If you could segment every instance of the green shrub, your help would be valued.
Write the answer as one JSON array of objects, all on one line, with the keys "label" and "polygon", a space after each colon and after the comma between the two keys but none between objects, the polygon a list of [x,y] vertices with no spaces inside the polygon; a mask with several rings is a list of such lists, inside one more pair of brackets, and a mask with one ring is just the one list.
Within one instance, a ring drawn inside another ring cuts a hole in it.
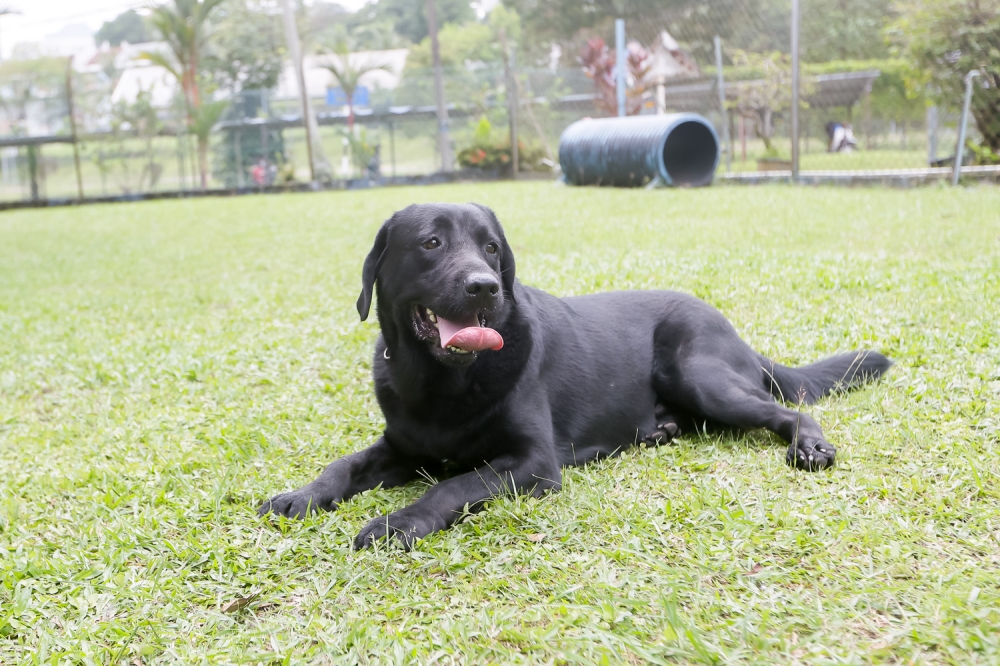
[{"label": "green shrub", "polygon": [[[471,144],[459,150],[457,160],[460,167],[505,172],[511,171],[512,153],[509,137],[495,133],[488,119],[484,115],[476,126]],[[519,170],[526,171],[548,170],[550,168],[542,163],[545,150],[539,145],[518,140],[518,160]]]}]

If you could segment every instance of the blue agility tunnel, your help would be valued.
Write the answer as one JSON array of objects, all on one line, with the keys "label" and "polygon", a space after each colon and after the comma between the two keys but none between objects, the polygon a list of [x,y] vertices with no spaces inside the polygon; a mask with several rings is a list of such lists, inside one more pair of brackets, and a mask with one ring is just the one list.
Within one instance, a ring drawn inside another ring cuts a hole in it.
[{"label": "blue agility tunnel", "polygon": [[718,137],[714,128],[704,117],[696,114],[669,114],[580,120],[570,125],[562,134],[559,145],[559,160],[565,182],[575,185],[603,185],[623,187],[645,186],[654,181],[673,186],[703,186],[712,183],[719,160],[720,150]]}]

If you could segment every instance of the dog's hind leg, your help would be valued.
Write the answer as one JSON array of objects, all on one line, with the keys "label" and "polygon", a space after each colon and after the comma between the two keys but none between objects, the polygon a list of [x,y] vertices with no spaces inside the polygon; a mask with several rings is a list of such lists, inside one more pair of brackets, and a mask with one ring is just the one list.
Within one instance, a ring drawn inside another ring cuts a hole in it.
[{"label": "dog's hind leg", "polygon": [[777,434],[790,444],[785,459],[791,466],[812,471],[833,466],[836,448],[827,442],[818,423],[807,414],[794,411],[776,403],[757,379],[751,380],[720,360],[701,357],[684,361],[672,385],[660,387],[676,398],[682,395],[695,418],[703,418],[725,425],[743,429],[765,428]]},{"label": "dog's hind leg", "polygon": [[658,446],[663,444],[667,444],[682,434],[681,424],[685,419],[677,414],[671,409],[661,403],[657,403],[654,412],[656,425],[656,429],[642,440],[644,443],[651,446]]}]

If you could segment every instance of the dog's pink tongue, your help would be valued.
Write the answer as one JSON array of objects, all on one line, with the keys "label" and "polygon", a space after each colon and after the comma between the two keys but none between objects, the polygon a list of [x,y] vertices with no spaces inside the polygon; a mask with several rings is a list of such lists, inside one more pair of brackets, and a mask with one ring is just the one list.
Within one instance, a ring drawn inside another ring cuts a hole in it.
[{"label": "dog's pink tongue", "polygon": [[500,350],[503,346],[503,338],[496,330],[480,326],[477,317],[474,315],[462,321],[452,321],[445,319],[438,315],[437,322],[442,348],[450,345],[466,351]]}]

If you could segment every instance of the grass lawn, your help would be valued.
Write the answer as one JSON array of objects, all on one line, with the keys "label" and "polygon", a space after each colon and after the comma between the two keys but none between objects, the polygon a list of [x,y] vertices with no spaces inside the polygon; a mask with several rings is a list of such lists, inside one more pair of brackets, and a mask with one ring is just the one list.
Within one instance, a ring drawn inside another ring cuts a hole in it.
[{"label": "grass lawn", "polygon": [[[178,201],[11,212],[0,215],[0,664],[24,663],[476,663],[1000,663],[1000,188],[880,190],[715,187],[701,190],[618,191],[498,182],[486,185]],[[311,480],[328,461],[371,443],[382,425],[368,373],[376,325],[356,318],[361,263],[381,220],[406,203],[431,200],[479,201],[495,207],[516,253],[520,280],[562,295],[614,289],[669,288],[695,293],[721,309],[756,349],[787,364],[863,347],[882,349],[898,363],[880,385],[808,408],[840,451],[836,468],[813,475],[786,468],[783,443],[763,432],[740,437],[684,436],[676,445],[630,451],[618,459],[563,472],[564,491],[539,500],[505,499],[406,553],[392,547],[352,553],[350,540],[370,520],[418,497],[426,484],[366,493],[331,514],[271,526],[253,513],[261,499]]]}]

